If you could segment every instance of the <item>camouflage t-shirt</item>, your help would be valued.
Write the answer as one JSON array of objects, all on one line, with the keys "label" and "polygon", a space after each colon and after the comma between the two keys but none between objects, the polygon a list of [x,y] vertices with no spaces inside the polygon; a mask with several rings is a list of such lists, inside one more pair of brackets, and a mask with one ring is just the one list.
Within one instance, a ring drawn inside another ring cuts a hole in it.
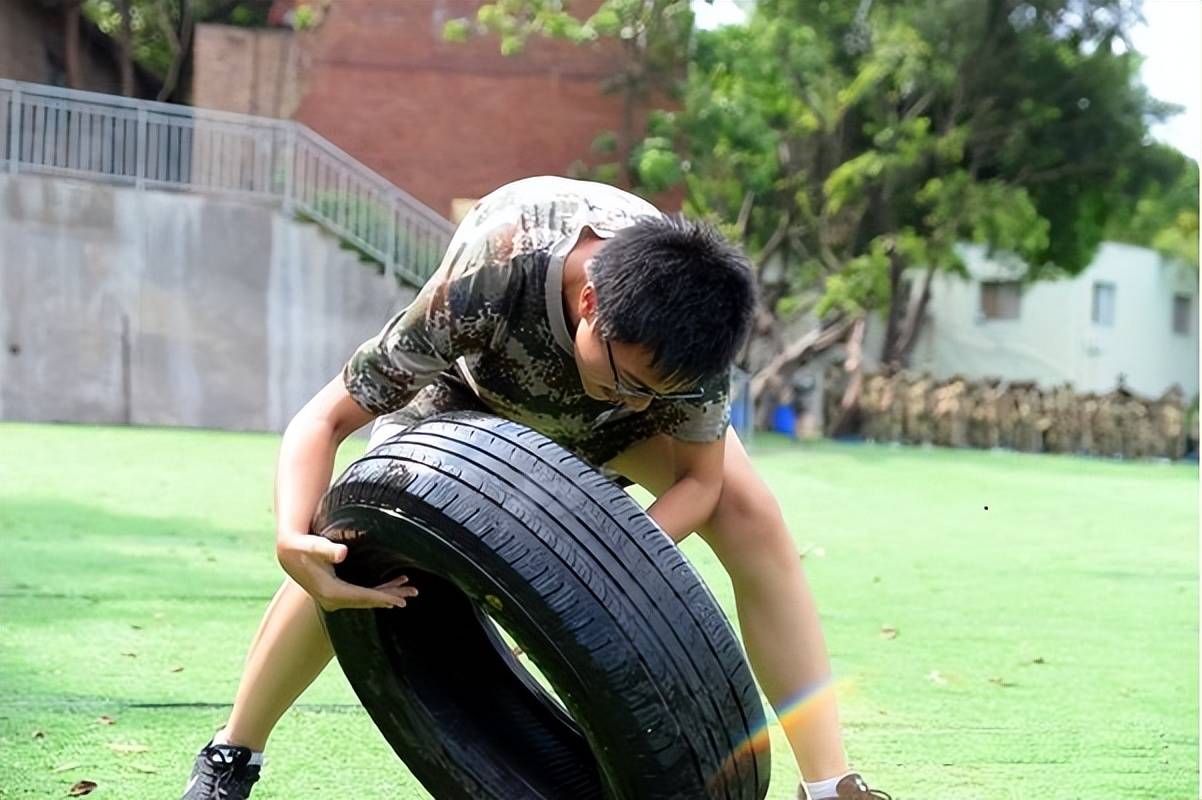
[{"label": "camouflage t-shirt", "polygon": [[698,400],[655,400],[642,412],[590,398],[584,393],[565,316],[562,288],[564,262],[585,226],[605,239],[644,216],[661,214],[649,202],[607,185],[555,177],[535,177],[505,185],[479,201],[456,230],[440,267],[409,306],[389,321],[380,334],[362,344],[344,368],[343,378],[349,394],[366,410],[379,415],[393,414],[411,422],[437,412],[466,406],[482,408],[535,429],[596,463],[602,463],[638,440],[661,433],[690,442],[716,441],[723,435],[729,419],[729,373],[725,373],[702,384],[706,395]]}]

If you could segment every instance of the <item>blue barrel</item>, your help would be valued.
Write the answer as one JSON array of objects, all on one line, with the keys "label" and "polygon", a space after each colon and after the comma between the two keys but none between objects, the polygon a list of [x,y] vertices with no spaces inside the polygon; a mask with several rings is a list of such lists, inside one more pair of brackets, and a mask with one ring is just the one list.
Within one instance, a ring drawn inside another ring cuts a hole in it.
[{"label": "blue barrel", "polygon": [[795,435],[796,416],[791,405],[785,404],[781,404],[776,407],[773,418],[773,430],[779,433],[783,433],[791,436]]}]

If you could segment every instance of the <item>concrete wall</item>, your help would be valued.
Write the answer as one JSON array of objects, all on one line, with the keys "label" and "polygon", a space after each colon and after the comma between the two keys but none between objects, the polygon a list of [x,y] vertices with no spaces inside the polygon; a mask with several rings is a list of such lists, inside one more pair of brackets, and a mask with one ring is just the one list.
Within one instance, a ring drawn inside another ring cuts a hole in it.
[{"label": "concrete wall", "polygon": [[[913,353],[911,366],[942,379],[957,374],[970,378],[997,376],[1010,380],[1033,380],[1046,387],[1070,381],[1078,391],[1104,392],[1115,389],[1120,372],[1132,391],[1154,398],[1176,383],[1191,397],[1199,390],[1198,272],[1187,266],[1165,260],[1149,249],[1116,243],[1104,243],[1088,269],[1074,278],[1036,283],[1024,288],[1017,320],[984,319],[980,312],[980,282],[1018,279],[1024,266],[989,259],[980,247],[966,247],[963,254],[971,277],[966,280],[951,276],[936,276],[926,323]],[[1091,320],[1093,287],[1097,281],[1115,285],[1115,318],[1112,326],[1096,324]],[[1174,294],[1188,295],[1193,302],[1189,333],[1173,333],[1172,307]],[[879,355],[884,322],[875,318],[866,340],[865,353],[874,359]],[[920,289],[921,275],[913,276],[915,293]]]},{"label": "concrete wall", "polygon": [[316,227],[288,220],[269,207],[197,196],[108,187],[102,184],[27,176],[0,176],[0,420],[105,422],[279,431],[307,399],[335,375],[351,352],[411,298]]}]

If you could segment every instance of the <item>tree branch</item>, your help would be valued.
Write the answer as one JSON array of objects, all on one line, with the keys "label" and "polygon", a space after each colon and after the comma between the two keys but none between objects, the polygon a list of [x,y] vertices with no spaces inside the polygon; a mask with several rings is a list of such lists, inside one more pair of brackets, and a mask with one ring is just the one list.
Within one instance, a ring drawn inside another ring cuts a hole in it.
[{"label": "tree branch", "polygon": [[862,364],[862,347],[866,329],[866,318],[863,316],[856,318],[847,342],[847,356],[844,363],[844,370],[852,375],[840,401],[838,417],[833,421],[827,421],[826,428],[829,436],[835,436],[843,429],[858,403],[863,381]]},{"label": "tree branch", "polygon": [[192,13],[192,0],[180,0],[180,31],[178,35],[172,26],[164,3],[159,4],[161,26],[167,36],[173,55],[172,61],[157,98],[160,102],[167,100],[175,91],[184,62],[187,58],[190,46],[193,26]]},{"label": "tree branch", "polygon": [[760,398],[770,382],[780,373],[790,368],[795,368],[814,355],[827,349],[842,340],[846,333],[852,327],[854,320],[846,318],[839,318],[830,324],[811,330],[781,352],[753,375],[750,382],[750,391],[753,404],[758,404]]},{"label": "tree branch", "polygon": [[932,265],[926,270],[922,292],[919,298],[910,310],[905,327],[894,349],[895,358],[902,366],[906,366],[918,337],[931,296],[931,288],[936,268]]},{"label": "tree branch", "polygon": [[744,241],[747,227],[753,206],[754,202],[754,191],[748,190],[745,194],[736,225],[737,235],[740,242]]},{"label": "tree branch", "polygon": [[768,261],[780,247],[786,239],[789,227],[789,212],[783,212],[775,231],[757,255],[755,261],[757,275],[761,274]]}]

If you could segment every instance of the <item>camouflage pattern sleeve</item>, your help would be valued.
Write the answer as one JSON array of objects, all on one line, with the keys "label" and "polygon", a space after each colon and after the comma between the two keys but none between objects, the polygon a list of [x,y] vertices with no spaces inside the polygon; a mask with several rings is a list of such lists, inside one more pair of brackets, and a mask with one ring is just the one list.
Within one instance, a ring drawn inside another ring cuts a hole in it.
[{"label": "camouflage pattern sleeve", "polygon": [[411,304],[390,320],[381,332],[360,346],[343,369],[343,380],[349,394],[366,410],[378,416],[398,410],[460,357],[469,357],[487,350],[502,335],[507,306],[512,295],[511,284],[521,276],[508,265],[509,246],[497,248],[497,237],[506,233],[467,219],[452,241],[444,262]]},{"label": "camouflage pattern sleeve", "polygon": [[730,376],[728,372],[705,381],[702,385],[706,396],[695,400],[678,400],[667,403],[663,412],[663,422],[660,426],[660,431],[682,441],[702,443],[717,441],[724,436],[731,417]]}]

